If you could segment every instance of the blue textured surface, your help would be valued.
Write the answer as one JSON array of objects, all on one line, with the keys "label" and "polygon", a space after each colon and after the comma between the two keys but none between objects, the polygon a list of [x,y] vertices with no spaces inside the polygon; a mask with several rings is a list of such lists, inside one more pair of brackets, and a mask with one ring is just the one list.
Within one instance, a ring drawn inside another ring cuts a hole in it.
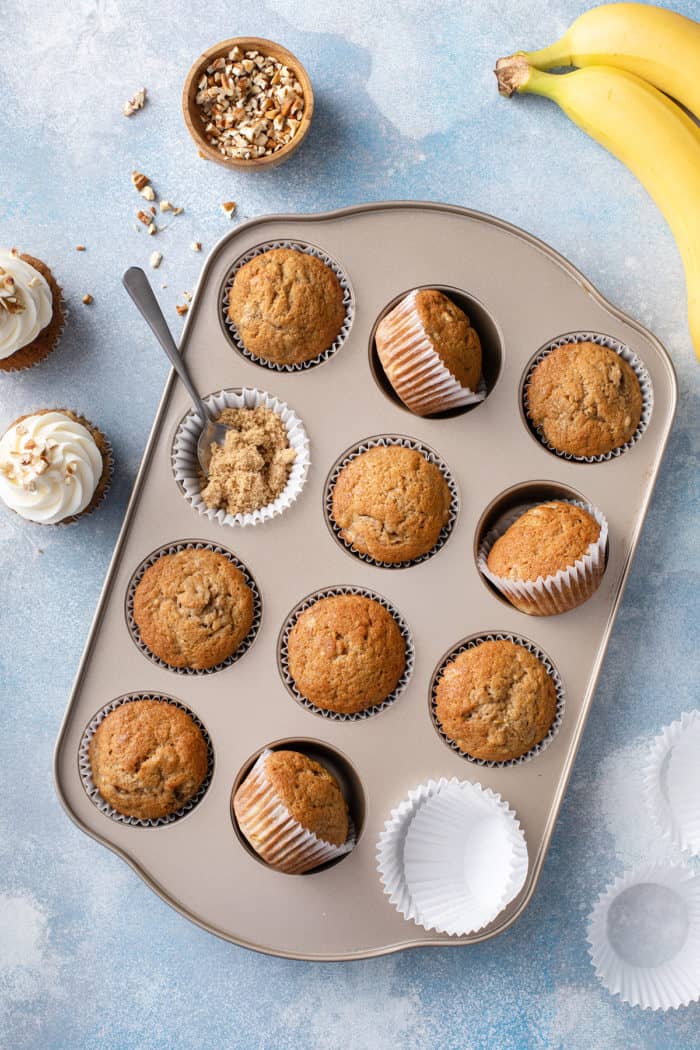
[{"label": "blue textured surface", "polygon": [[[118,468],[107,504],[77,527],[41,529],[0,512],[2,732],[0,736],[0,1046],[138,1050],[194,1048],[475,1048],[688,1048],[699,1045],[700,1007],[657,1016],[622,1005],[598,986],[585,951],[586,915],[609,880],[656,849],[639,793],[644,748],[660,727],[697,703],[698,370],[687,336],[682,267],[666,225],[633,177],[543,100],[500,100],[491,71],[496,56],[553,40],[585,6],[576,0],[499,4],[316,0],[191,4],[118,0],[30,3],[4,0],[0,23],[0,241],[46,259],[64,286],[72,314],[61,348],[36,370],[0,379],[0,430],[21,413],[40,407],[73,406],[101,425],[114,444]],[[229,226],[218,204],[237,199],[240,218],[276,211],[319,211],[367,200],[401,198],[446,200],[497,214],[552,243],[584,271],[608,298],[652,328],[670,349],[680,376],[680,410],[568,794],[537,892],[523,918],[503,936],[477,947],[422,951],[356,964],[314,965],[265,958],[216,940],[168,909],[122,862],[75,829],[53,795],[51,764],[54,739],[167,369],[119,285],[121,270],[161,249],[160,294],[176,330],[175,302],[193,285],[202,260],[188,246],[198,238],[207,250]],[[178,103],[183,77],[197,53],[221,38],[247,33],[276,38],[298,54],[312,75],[319,107],[307,142],[289,164],[263,175],[237,175],[199,160],[182,122]],[[133,167],[148,173],[161,194],[187,210],[154,240],[134,227]],[[149,106],[129,121],[120,116],[122,102],[144,83],[149,89]],[[676,8],[700,19],[698,0],[677,0]]]}]

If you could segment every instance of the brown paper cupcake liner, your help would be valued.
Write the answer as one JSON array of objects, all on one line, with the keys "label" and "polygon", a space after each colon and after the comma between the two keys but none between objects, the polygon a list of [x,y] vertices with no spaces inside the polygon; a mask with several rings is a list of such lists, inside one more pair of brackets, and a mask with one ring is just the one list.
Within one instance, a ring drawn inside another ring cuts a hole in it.
[{"label": "brown paper cupcake liner", "polygon": [[499,576],[490,571],[487,564],[488,556],[495,542],[520,516],[537,503],[529,503],[516,508],[504,515],[486,535],[478,549],[477,562],[480,571],[516,608],[529,615],[547,616],[566,612],[580,605],[593,595],[598,588],[606,569],[606,553],[608,538],[608,523],[602,512],[592,505],[577,500],[561,500],[584,509],[596,520],[600,527],[600,533],[597,541],[591,543],[586,553],[571,566],[545,578],[541,577],[534,581],[513,580]]},{"label": "brown paper cupcake liner", "polygon": [[[125,618],[130,635],[140,652],[156,665],[174,673],[187,676],[204,676],[216,673],[234,664],[252,647],[260,627],[262,616],[262,601],[259,589],[255,580],[243,562],[226,548],[204,541],[183,541],[163,546],[153,552],[139,564],[130,581],[125,598]],[[209,668],[202,669],[172,666],[152,652],[141,638],[138,626],[134,618],[134,601],[136,590],[147,569],[165,555],[176,554],[186,549],[207,550],[225,556],[242,574],[253,595],[253,621],[248,633],[234,653],[219,663]]]},{"label": "brown paper cupcake liner", "polygon": [[[278,639],[277,660],[280,674],[289,693],[298,703],[309,711],[324,718],[338,722],[357,722],[376,715],[390,707],[401,695],[409,681],[413,672],[415,661],[415,647],[409,626],[397,609],[386,599],[370,589],[348,585],[327,588],[310,594],[295,606],[286,618]],[[394,690],[380,703],[362,711],[351,713],[342,713],[319,708],[304,696],[298,688],[289,670],[288,659],[288,644],[289,636],[300,615],[321,599],[341,595],[359,595],[378,602],[391,614],[398,626],[405,645],[405,668]]]},{"label": "brown paper cupcake liner", "polygon": [[[631,448],[637,443],[647,428],[653,409],[653,389],[649,373],[640,358],[626,345],[608,336],[597,333],[585,332],[574,332],[558,338],[547,344],[537,355],[528,367],[522,387],[522,402],[526,422],[532,433],[545,448],[557,457],[570,461],[590,464],[609,461],[618,457]],[[611,349],[622,357],[632,368],[639,382],[642,396],[642,409],[639,425],[630,440],[611,451],[597,456],[584,457],[558,450],[547,441],[540,428],[536,427],[530,418],[528,395],[530,382],[535,369],[546,356],[559,347],[583,342],[591,342]]]},{"label": "brown paper cupcake liner", "polygon": [[103,470],[90,503],[78,515],[72,515],[55,523],[37,522],[26,519],[22,519],[27,525],[36,525],[43,528],[50,527],[60,527],[74,524],[82,518],[91,514],[102,504],[110,489],[114,471],[114,456],[111,444],[102,431],[81,414],[69,409],[60,408],[40,409],[30,413],[26,413],[16,419],[5,429],[4,433],[25,419],[32,416],[46,414],[53,411],[62,413],[85,427],[93,437],[103,459]]},{"label": "brown paper cupcake liner", "polygon": [[[471,763],[485,768],[506,768],[521,765],[542,753],[549,745],[558,732],[563,720],[565,705],[565,691],[560,675],[550,658],[535,644],[522,636],[500,632],[490,632],[466,640],[453,647],[443,656],[435,670],[431,679],[429,699],[430,714],[434,727],[441,738],[452,750]],[[475,757],[464,751],[444,732],[437,715],[437,687],[444,671],[449,663],[462,653],[484,642],[506,640],[522,646],[535,656],[545,667],[554,684],[557,698],[555,716],[547,735],[531,749],[517,758],[502,761],[488,760]]]},{"label": "brown paper cupcake liner", "polygon": [[[148,692],[127,693],[115,699],[96,712],[83,733],[78,753],[78,763],[81,780],[87,795],[100,812],[115,822],[131,826],[149,828],[165,826],[171,824],[185,816],[202,800],[207,791],[212,779],[214,767],[214,753],[211,740],[205,726],[192,710],[178,700],[164,693]],[[166,702],[185,712],[202,732],[207,746],[208,758],[208,769],[199,791],[178,810],[164,817],[156,818],[136,818],[118,812],[101,796],[93,780],[89,756],[90,743],[99,725],[108,714],[123,704],[142,700]]]},{"label": "brown paper cupcake liner", "polygon": [[[418,441],[402,435],[382,435],[366,439],[345,451],[332,467],[324,486],[324,511],[327,525],[336,542],[346,551],[363,562],[380,568],[391,569],[401,569],[419,564],[433,557],[446,543],[454,527],[459,511],[459,495],[456,482],[448,466],[434,450]],[[439,468],[448,485],[451,496],[448,521],[443,527],[436,543],[431,550],[416,558],[400,562],[392,563],[380,561],[358,550],[341,535],[342,530],[334,520],[332,512],[334,488],[341,471],[353,460],[373,447],[401,446],[420,452],[430,462]]]},{"label": "brown paper cupcake liner", "polygon": [[[354,300],[349,279],[338,263],[322,250],[308,243],[291,240],[276,240],[258,245],[248,251],[236,260],[226,276],[220,297],[221,317],[224,330],[236,349],[249,360],[260,366],[276,372],[301,372],[317,366],[325,362],[339,350],[347,338],[354,319]],[[237,272],[251,259],[268,251],[281,248],[291,249],[315,256],[333,271],[338,279],[343,292],[343,302],[345,309],[345,319],[340,332],[330,347],[314,358],[303,362],[291,364],[282,364],[260,358],[247,349],[234,323],[228,315],[229,295]]]},{"label": "brown paper cupcake liner", "polygon": [[410,410],[421,417],[480,403],[486,396],[486,385],[482,375],[475,390],[462,386],[441,360],[426,334],[415,306],[417,291],[413,291],[400,302],[383,322],[391,327],[391,345],[377,352],[388,379],[397,395]]},{"label": "brown paper cupcake liner", "polygon": [[[52,295],[53,316],[49,323],[30,344],[21,348],[8,357],[0,360],[0,373],[4,372],[10,374],[28,370],[42,363],[58,346],[63,336],[68,319],[69,312],[62,288],[58,284],[49,267],[40,260],[26,254],[21,254],[20,258],[36,269],[48,282]],[[36,343],[45,344],[37,348]]]},{"label": "brown paper cupcake liner", "polygon": [[266,748],[259,756],[250,772],[232,800],[232,807],[239,829],[259,857],[273,868],[286,874],[303,874],[350,853],[355,844],[355,829],[350,819],[348,837],[345,843],[337,846],[325,841],[299,824],[279,797],[267,777],[266,760],[273,752]]}]

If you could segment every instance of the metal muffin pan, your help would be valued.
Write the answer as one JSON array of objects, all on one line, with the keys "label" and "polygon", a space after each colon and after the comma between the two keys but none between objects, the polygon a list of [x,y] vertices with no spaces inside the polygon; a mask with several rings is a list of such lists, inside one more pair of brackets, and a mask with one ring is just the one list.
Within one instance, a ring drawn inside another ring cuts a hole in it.
[{"label": "metal muffin pan", "polygon": [[[200,926],[241,945],[281,956],[318,960],[365,958],[415,946],[469,944],[494,936],[517,919],[534,892],[568,780],[674,415],[678,389],[668,354],[652,334],[608,303],[574,267],[545,244],[498,219],[444,204],[388,203],[355,207],[323,215],[271,216],[246,222],[224,237],[206,259],[181,341],[195,382],[203,394],[229,387],[259,387],[289,403],[303,421],[311,442],[311,470],[301,495],[283,514],[262,525],[236,529],[203,519],[187,504],[172,475],[171,454],[175,430],[189,406],[186,393],[171,374],[149,439],[57,743],[54,774],[60,800],[78,826],[124,858],[161,897]],[[499,793],[515,811],[528,839],[529,873],[522,892],[488,928],[462,938],[430,933],[401,918],[384,894],[376,868],[376,842],[390,812],[418,783],[445,776],[477,781]],[[340,586],[358,587],[382,594],[407,622],[415,644],[415,663],[402,697],[374,717],[347,722],[318,717],[292,698],[278,668],[278,637],[290,610],[312,592]],[[246,565],[261,590],[262,618],[254,645],[235,663],[213,675],[180,676],[148,659],[134,644],[125,617],[125,597],[134,571],[154,549],[188,540],[223,545]],[[78,762],[81,739],[94,714],[117,697],[134,692],[160,693],[180,700],[206,724],[214,752],[214,772],[206,794],[183,818],[161,827],[135,827],[108,819],[85,793]],[[472,636],[492,633],[523,635],[548,655],[562,680],[566,699],[562,724],[545,751],[510,767],[483,767],[445,746],[430,717],[432,676],[447,650]],[[458,488],[459,512],[448,539],[433,557],[395,572],[364,561],[341,547],[329,532],[323,508],[326,480],[339,455],[366,438],[400,434],[429,446],[448,464]],[[261,244],[288,239],[318,247],[339,263],[352,285],[353,323],[340,350],[316,368],[281,374],[261,367],[236,351],[221,322],[221,290],[237,258]],[[645,432],[629,451],[606,462],[587,464],[556,457],[530,432],[523,415],[520,389],[529,362],[550,341],[575,332],[600,333],[629,346],[649,370],[655,403]],[[363,813],[356,848],[334,866],[303,876],[286,876],[263,866],[242,844],[230,820],[230,789],[261,748],[280,740],[335,755],[360,793],[352,802]],[[600,589],[586,604],[566,614],[545,618],[527,617],[502,600],[476,570],[477,533],[500,508],[554,494],[583,498],[604,510],[610,526],[608,566]],[[376,320],[399,294],[419,285],[461,290],[463,305],[473,304],[475,324],[487,320],[487,400],[451,418],[417,418],[390,397],[377,374],[370,341]]]}]

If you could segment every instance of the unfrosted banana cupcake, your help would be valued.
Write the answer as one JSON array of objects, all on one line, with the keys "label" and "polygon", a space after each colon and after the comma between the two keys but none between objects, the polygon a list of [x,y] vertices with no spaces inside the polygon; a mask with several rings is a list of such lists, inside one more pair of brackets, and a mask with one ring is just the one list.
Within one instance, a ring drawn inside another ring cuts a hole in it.
[{"label": "unfrosted banana cupcake", "polygon": [[99,505],[107,491],[112,471],[111,447],[101,431],[84,418],[71,411],[46,409],[17,419],[0,438],[0,499],[12,510],[27,520],[42,524],[65,524],[91,512]]},{"label": "unfrosted banana cupcake", "polygon": [[467,405],[482,399],[483,393],[478,392],[482,366],[482,355],[479,335],[471,325],[469,317],[446,295],[435,289],[412,290],[382,319],[375,333],[376,349],[385,372],[395,392],[409,409],[420,416],[424,416]]},{"label": "unfrosted banana cupcake", "polygon": [[61,290],[50,270],[43,262],[29,255],[20,254],[15,250],[0,249],[0,371],[11,372],[29,368],[47,356],[57,344],[65,322],[65,312]]}]

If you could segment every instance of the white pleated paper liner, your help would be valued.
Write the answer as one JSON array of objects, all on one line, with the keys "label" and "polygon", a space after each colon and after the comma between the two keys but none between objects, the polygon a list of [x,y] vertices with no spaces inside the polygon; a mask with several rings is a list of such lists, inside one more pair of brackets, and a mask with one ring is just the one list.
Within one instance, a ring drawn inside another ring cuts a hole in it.
[{"label": "white pleated paper liner", "polygon": [[[276,240],[255,246],[237,259],[225,278],[220,297],[221,314],[224,330],[236,349],[249,360],[260,366],[276,372],[299,372],[308,370],[326,361],[341,348],[347,337],[354,319],[354,299],[348,277],[337,262],[321,249],[308,243],[289,240]],[[343,292],[343,303],[345,310],[345,319],[340,332],[332,344],[315,358],[303,362],[291,364],[282,364],[261,358],[247,349],[234,323],[229,316],[229,296],[237,272],[250,260],[268,251],[281,248],[292,249],[318,258],[335,273]]]},{"label": "white pleated paper liner", "polygon": [[700,709],[683,713],[680,719],[665,727],[655,739],[644,772],[644,786],[647,803],[657,826],[668,841],[678,848],[695,856],[700,856]]},{"label": "white pleated paper liner", "polygon": [[[331,469],[324,487],[324,509],[327,526],[339,546],[352,555],[365,563],[381,568],[392,569],[400,569],[419,564],[433,557],[446,543],[454,527],[459,511],[459,496],[456,482],[448,466],[434,450],[418,441],[402,435],[379,435],[360,442],[343,452]],[[334,520],[332,511],[334,489],[341,471],[352,461],[372,448],[398,446],[417,451],[440,470],[449,488],[451,497],[448,520],[441,530],[436,543],[431,550],[416,558],[394,563],[380,561],[357,549],[341,535],[341,529]]]},{"label": "white pleated paper liner", "polygon": [[600,526],[599,537],[573,565],[552,575],[532,581],[511,580],[497,575],[489,570],[487,562],[489,554],[496,540],[521,516],[532,507],[554,501],[544,500],[525,504],[513,509],[502,516],[484,538],[479,546],[477,557],[477,564],[480,571],[515,607],[529,615],[553,615],[568,611],[580,605],[594,594],[600,584],[606,568],[606,551],[608,539],[608,523],[601,511],[592,505],[576,500],[556,500],[556,502],[570,503],[587,511]]},{"label": "white pleated paper liner", "polygon": [[524,835],[515,815],[497,793],[478,784],[442,778],[438,781],[431,780],[415,789],[391,814],[378,841],[377,864],[385,894],[404,917],[427,929],[456,936],[477,932],[494,920],[522,889],[528,871],[528,856]]},{"label": "white pleated paper liner", "polygon": [[415,300],[420,289],[416,289],[403,298],[381,321],[381,327],[391,330],[387,335],[387,345],[380,346],[375,334],[377,354],[389,382],[400,399],[411,411],[421,417],[478,404],[486,397],[486,385],[482,375],[475,390],[462,386],[441,360],[426,333],[415,305]]},{"label": "white pleated paper liner", "polygon": [[341,845],[335,845],[324,840],[305,828],[297,821],[277,794],[266,773],[266,761],[273,751],[265,748],[233,797],[233,811],[239,829],[256,854],[270,866],[287,874],[303,874],[346,855],[354,848],[356,838],[353,823],[349,820],[348,839]]},{"label": "white pleated paper liner", "polygon": [[[409,681],[413,672],[415,660],[415,649],[412,635],[409,626],[397,609],[384,597],[371,590],[355,586],[344,585],[320,590],[307,596],[292,609],[285,621],[278,639],[278,667],[285,686],[293,698],[310,712],[332,721],[343,722],[357,722],[376,715],[387,709],[399,698]],[[393,617],[399,629],[405,645],[405,668],[394,690],[384,701],[362,711],[351,713],[344,713],[322,709],[316,706],[301,693],[290,673],[288,659],[288,643],[290,634],[300,615],[321,599],[339,595],[359,595],[375,601],[386,609]]]},{"label": "white pleated paper liner", "polygon": [[[115,822],[136,827],[152,828],[169,825],[187,815],[202,799],[208,790],[214,770],[214,752],[210,737],[204,725],[191,709],[176,699],[164,693],[146,692],[136,692],[122,695],[101,708],[93,717],[84,731],[79,748],[78,757],[79,771],[82,783],[87,795],[100,812]],[[93,780],[89,756],[90,743],[99,725],[108,714],[123,704],[143,700],[158,702],[165,702],[178,708],[187,714],[202,733],[207,744],[208,758],[208,769],[199,791],[178,810],[161,818],[146,819],[128,816],[117,811],[101,796]]]},{"label": "white pleated paper liner", "polygon": [[[204,541],[183,541],[163,546],[154,551],[139,564],[130,581],[125,598],[125,613],[128,630],[139,651],[153,663],[160,667],[178,674],[191,676],[210,675],[226,668],[237,662],[251,647],[257,635],[261,623],[262,613],[262,601],[257,584],[246,566],[229,549]],[[187,549],[196,550],[207,550],[225,556],[243,575],[246,583],[253,595],[253,621],[248,633],[236,650],[225,660],[209,668],[202,669],[172,666],[152,652],[141,638],[138,626],[134,617],[134,601],[136,590],[147,569],[165,555],[177,554]]]},{"label": "white pleated paper liner", "polygon": [[[553,454],[566,460],[590,464],[608,461],[618,457],[628,450],[640,439],[647,427],[653,410],[653,389],[649,373],[640,358],[626,345],[608,336],[599,333],[577,332],[562,336],[550,342],[539,352],[528,368],[522,387],[522,399],[525,418],[529,428],[544,447]],[[611,349],[622,357],[632,368],[639,382],[642,396],[642,409],[639,425],[630,440],[611,451],[597,456],[583,457],[556,449],[546,440],[540,428],[536,427],[530,418],[529,411],[528,391],[533,372],[539,363],[554,350],[561,346],[589,342]]]},{"label": "white pleated paper liner", "polygon": [[254,388],[222,390],[203,398],[205,405],[216,416],[226,408],[255,408],[262,405],[276,413],[284,423],[289,444],[297,453],[285,488],[273,502],[252,512],[231,515],[223,509],[211,509],[204,503],[201,493],[204,483],[197,455],[197,442],[203,425],[194,410],[189,411],[177,428],[172,451],[172,467],[177,483],[188,501],[199,513],[210,521],[229,526],[248,526],[267,521],[282,513],[297,499],[306,481],[310,464],[309,441],[303,424],[290,407],[275,397]]},{"label": "white pleated paper liner", "polygon": [[597,976],[606,989],[627,1004],[651,1010],[666,1010],[688,1005],[700,998],[700,878],[684,865],[657,862],[626,873],[610,885],[598,900],[589,918],[588,933],[589,953]]},{"label": "white pleated paper liner", "polygon": [[[458,644],[447,652],[440,661],[432,677],[430,689],[430,713],[433,724],[439,736],[453,751],[471,763],[486,768],[504,768],[518,766],[541,754],[549,745],[561,727],[564,715],[566,695],[561,677],[549,657],[531,641],[520,636],[501,632],[492,632],[470,638]],[[485,642],[504,640],[522,646],[536,657],[544,666],[554,684],[556,695],[556,708],[554,720],[546,736],[537,744],[529,750],[516,758],[502,761],[488,760],[475,757],[462,750],[456,742],[449,737],[443,729],[437,715],[437,687],[447,666],[460,654]]]}]

